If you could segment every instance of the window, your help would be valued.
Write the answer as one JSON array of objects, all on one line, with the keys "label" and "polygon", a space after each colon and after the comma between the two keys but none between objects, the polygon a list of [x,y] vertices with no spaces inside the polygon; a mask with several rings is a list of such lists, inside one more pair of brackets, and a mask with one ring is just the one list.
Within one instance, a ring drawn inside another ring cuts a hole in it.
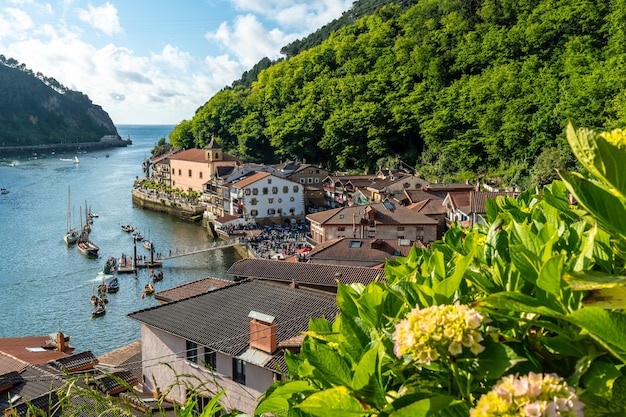
[{"label": "window", "polygon": [[216,370],[216,352],[205,346],[204,351],[204,362],[206,367],[212,370]]},{"label": "window", "polygon": [[344,226],[340,226],[336,229],[339,231],[345,231],[345,227]]},{"label": "window", "polygon": [[272,187],[272,194],[277,194],[278,192],[278,187]]},{"label": "window", "polygon": [[269,204],[273,204],[274,200],[273,198],[268,198],[268,202]]},{"label": "window", "polygon": [[275,209],[271,208],[267,210],[268,215],[274,215],[275,213]]},{"label": "window", "polygon": [[277,202],[278,200],[278,203],[282,203],[282,198],[278,198]]},{"label": "window", "polygon": [[282,215],[282,208],[278,208],[277,210],[277,214]]},{"label": "window", "polygon": [[289,189],[288,190],[288,186],[283,186],[282,189],[283,194],[284,194],[288,193]]},{"label": "window", "polygon": [[250,204],[252,205],[256,205],[258,202],[259,201],[255,198],[253,198],[250,200]]},{"label": "window", "polygon": [[251,190],[249,189],[245,189],[244,192],[245,195],[247,196],[251,195]]},{"label": "window", "polygon": [[188,177],[190,177],[191,179],[192,175],[192,171],[190,168],[188,171]]},{"label": "window", "polygon": [[202,179],[203,177],[203,173],[201,170],[199,173],[199,178]]},{"label": "window", "polygon": [[292,215],[295,213],[295,208],[290,208],[289,211]]},{"label": "window", "polygon": [[294,185],[293,188],[293,192],[297,192],[299,191],[299,187],[298,185]]},{"label": "window", "polygon": [[295,198],[294,197],[290,197],[290,202],[291,202],[295,201]]},{"label": "window", "polygon": [[252,194],[254,195],[258,195],[258,190],[257,188],[253,188],[252,190]]},{"label": "window", "polygon": [[191,362],[196,363],[198,362],[198,345],[194,342],[187,340],[186,343],[186,356],[187,360]]},{"label": "window", "polygon": [[263,195],[267,195],[269,191],[268,187],[263,187],[262,191]]},{"label": "window", "polygon": [[305,183],[305,179],[304,178],[300,178],[299,181],[302,185],[303,184]]},{"label": "window", "polygon": [[258,211],[255,209],[253,210],[251,210],[250,213],[251,216],[256,217],[258,215]]},{"label": "window", "polygon": [[307,182],[310,184],[313,183],[313,178],[309,178],[311,177],[307,178]]},{"label": "window", "polygon": [[246,368],[245,363],[242,359],[233,358],[233,380],[238,383],[246,385],[245,384],[245,370]]},{"label": "window", "polygon": [[316,177],[315,180],[315,182],[316,184],[320,182],[320,179]]},{"label": "window", "polygon": [[397,231],[403,231],[405,230],[403,226],[398,226],[397,229]]},{"label": "window", "polygon": [[268,180],[268,184],[271,184],[272,183],[272,179],[270,178],[268,178],[267,182]]},{"label": "window", "polygon": [[178,171],[178,175],[181,176],[182,175],[182,171],[180,168]]}]

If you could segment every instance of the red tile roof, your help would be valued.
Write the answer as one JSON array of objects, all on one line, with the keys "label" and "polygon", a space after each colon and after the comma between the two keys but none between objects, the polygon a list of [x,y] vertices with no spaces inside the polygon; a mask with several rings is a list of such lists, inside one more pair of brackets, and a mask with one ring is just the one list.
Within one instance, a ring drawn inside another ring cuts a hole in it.
[{"label": "red tile roof", "polygon": [[56,334],[45,336],[12,337],[6,338],[0,338],[0,352],[3,352],[23,361],[31,364],[42,365],[50,361],[70,356],[75,349],[69,345],[63,352],[53,349],[52,341],[56,344]]},{"label": "red tile roof", "polygon": [[266,172],[258,172],[243,179],[232,183],[232,186],[236,188],[243,188],[253,183],[258,181],[271,175],[270,173]]}]

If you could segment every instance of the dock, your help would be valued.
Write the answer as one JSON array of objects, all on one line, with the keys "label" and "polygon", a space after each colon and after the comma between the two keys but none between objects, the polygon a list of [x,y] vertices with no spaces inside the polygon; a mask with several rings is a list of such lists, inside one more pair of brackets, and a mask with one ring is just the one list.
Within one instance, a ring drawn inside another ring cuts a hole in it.
[{"label": "dock", "polygon": [[117,272],[120,274],[125,274],[136,273],[138,269],[143,269],[148,268],[152,269],[157,268],[161,268],[163,263],[161,259],[145,260],[138,258],[134,263],[131,257],[126,256],[119,259]]}]

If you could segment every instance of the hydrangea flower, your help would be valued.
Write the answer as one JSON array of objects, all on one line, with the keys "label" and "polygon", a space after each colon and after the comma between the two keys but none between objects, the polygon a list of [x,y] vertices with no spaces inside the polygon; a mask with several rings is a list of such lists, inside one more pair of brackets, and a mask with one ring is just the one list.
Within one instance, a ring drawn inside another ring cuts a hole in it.
[{"label": "hydrangea flower", "polygon": [[520,377],[515,375],[509,375],[501,379],[491,391],[480,398],[475,408],[470,410],[470,417],[493,417],[497,416],[508,417],[583,417],[583,403],[579,401],[573,388],[569,386],[562,378],[555,374],[538,374],[530,372],[527,376]]},{"label": "hydrangea flower", "polygon": [[476,355],[483,351],[484,347],[478,343],[484,339],[478,329],[483,321],[483,315],[464,305],[456,304],[448,305],[433,306],[423,309],[416,306],[405,319],[396,324],[393,339],[395,343],[394,352],[398,358],[408,354],[417,362],[427,364],[437,360],[442,354],[458,355],[462,353],[464,346]]}]

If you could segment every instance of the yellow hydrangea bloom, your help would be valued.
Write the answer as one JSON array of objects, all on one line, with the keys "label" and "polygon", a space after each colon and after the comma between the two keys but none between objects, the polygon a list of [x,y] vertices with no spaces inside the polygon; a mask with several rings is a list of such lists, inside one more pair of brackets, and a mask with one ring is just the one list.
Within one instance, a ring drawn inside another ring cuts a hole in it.
[{"label": "yellow hydrangea bloom", "polygon": [[462,353],[464,346],[476,355],[483,351],[484,347],[479,343],[484,339],[477,329],[482,325],[483,315],[464,305],[454,304],[456,305],[443,305],[420,309],[418,305],[411,311],[405,319],[396,324],[393,339],[395,343],[394,352],[398,358],[408,354],[417,362],[427,364],[437,360],[442,355],[448,354],[456,356]]}]

